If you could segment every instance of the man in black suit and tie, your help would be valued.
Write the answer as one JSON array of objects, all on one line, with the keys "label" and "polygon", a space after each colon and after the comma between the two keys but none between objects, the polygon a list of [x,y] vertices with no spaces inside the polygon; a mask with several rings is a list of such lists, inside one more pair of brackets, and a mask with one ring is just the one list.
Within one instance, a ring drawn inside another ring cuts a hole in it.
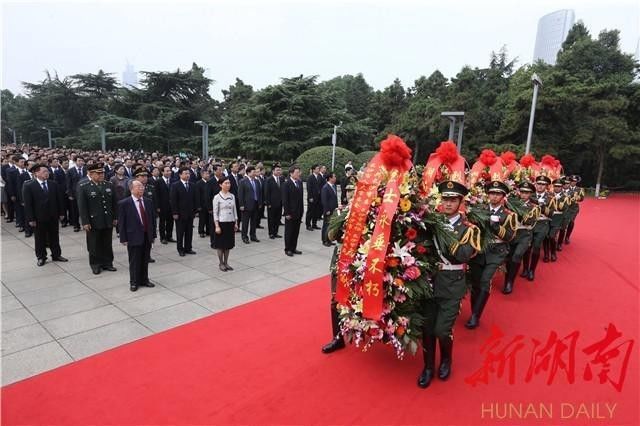
[{"label": "man in black suit and tie", "polygon": [[190,175],[189,179],[190,183],[194,184],[197,183],[200,178],[200,171],[195,163],[187,162],[187,167],[189,167],[189,171]]},{"label": "man in black suit and tie", "polygon": [[164,244],[177,241],[172,238],[173,228],[173,223],[172,211],[170,201],[170,192],[172,171],[170,166],[164,166],[162,173],[162,176],[156,183],[159,212],[159,232],[161,243]]},{"label": "man in black suit and tie", "polygon": [[338,200],[336,184],[336,177],[333,172],[329,172],[326,179],[327,183],[323,187],[321,191],[321,201],[323,208],[323,224],[321,234],[323,245],[327,247],[330,247],[334,245],[329,239],[327,234],[329,226],[330,219],[333,213],[338,207]]},{"label": "man in black suit and tie", "polygon": [[230,192],[234,195],[236,202],[236,206],[237,212],[240,212],[240,203],[238,193],[239,184],[242,178],[238,173],[239,169],[239,164],[237,160],[231,163],[228,175],[231,185]]},{"label": "man in black suit and tie", "polygon": [[79,155],[76,159],[76,165],[74,168],[70,168],[66,177],[66,191],[69,202],[69,221],[74,228],[74,232],[79,232],[80,230],[79,214],[76,196],[78,183],[81,179],[87,175],[86,169],[84,166],[84,158]]},{"label": "man in black suit and tie", "polygon": [[63,195],[63,218],[61,219],[62,227],[66,227],[68,223],[67,208],[68,210],[68,198],[65,196],[66,192],[66,174],[60,165],[59,160],[55,158],[51,160],[51,165],[50,169],[49,180],[56,182],[59,190]]},{"label": "man in black suit and tie", "polygon": [[304,207],[303,202],[304,191],[300,179],[300,168],[297,166],[291,166],[289,169],[289,177],[282,186],[282,195],[283,211],[285,218],[285,229],[284,234],[285,252],[287,256],[292,256],[295,254],[302,254],[302,252],[297,250],[297,246],[299,231],[301,224]]},{"label": "man in black suit and tie", "polygon": [[219,180],[224,177],[222,165],[218,164],[212,164],[212,170],[213,174],[207,183],[208,193],[207,206],[207,210],[209,217],[211,229],[210,236],[210,244],[211,248],[214,248],[215,235],[213,223],[213,198],[221,191]]},{"label": "man in black suit and tie", "polygon": [[24,184],[32,178],[29,168],[33,166],[33,162],[26,162],[26,166],[23,158],[23,161],[19,162],[19,171],[15,178],[13,183],[15,188],[14,190],[16,195],[16,224],[19,228],[19,232],[25,232],[25,237],[30,237],[32,234],[32,230],[25,218],[25,213],[22,189]]},{"label": "man in black suit and tie", "polygon": [[196,203],[198,210],[198,231],[200,238],[205,238],[205,235],[210,235],[211,232],[212,220],[209,216],[209,210],[212,209],[212,200],[209,199],[209,188],[210,190],[209,182],[210,174],[209,170],[203,169],[200,174],[200,180],[194,185],[196,190]]},{"label": "man in black suit and tie", "polygon": [[194,217],[197,210],[196,199],[196,190],[189,181],[189,168],[185,167],[181,167],[178,172],[180,179],[172,184],[170,191],[170,201],[173,218],[176,224],[177,244],[177,249],[180,256],[185,256],[185,254],[197,254],[192,249],[193,225]]},{"label": "man in black suit and tie", "polygon": [[133,180],[129,182],[131,196],[123,199],[118,203],[119,233],[121,243],[127,246],[130,275],[130,290],[136,292],[139,286],[156,287],[148,278],[148,267],[150,256],[150,251],[156,237],[155,218],[153,202],[149,199],[144,197],[145,187],[141,182]]},{"label": "man in black suit and tie", "polygon": [[15,215],[15,223],[18,228],[19,232],[24,232],[24,210],[19,201],[18,184],[19,177],[24,173],[26,173],[25,166],[25,159],[19,155],[13,156],[14,167],[7,169],[7,176],[6,193],[10,203],[12,204]]},{"label": "man in black suit and tie", "polygon": [[[262,205],[262,189],[260,180],[256,176],[256,170],[252,165],[246,168],[247,173],[246,178],[242,179],[239,184],[238,196],[240,204],[240,210],[242,218],[242,239],[245,244],[249,244],[249,236],[252,242],[259,242],[256,235],[256,231],[259,213]],[[247,233],[249,229],[249,235]]]},{"label": "man in black suit and tie", "polygon": [[282,170],[279,164],[274,164],[271,176],[265,180],[264,198],[267,211],[269,239],[282,238],[278,233],[278,229],[280,225],[280,221],[282,216],[282,187],[283,183],[281,178]]},{"label": "man in black suit and tie", "polygon": [[133,178],[134,173],[133,164],[133,160],[130,158],[126,158],[125,161],[124,165],[125,167],[125,176],[128,178]]},{"label": "man in black suit and tie", "polygon": [[17,156],[13,157],[9,157],[7,164],[2,165],[1,172],[2,170],[2,178],[5,183],[5,189],[7,197],[6,204],[7,211],[5,219],[7,223],[13,222],[15,218],[15,200],[11,198],[10,179],[10,175],[16,172],[17,169],[15,164],[15,160]]},{"label": "man in black suit and tie", "polygon": [[306,229],[310,231],[314,229],[322,229],[316,225],[322,214],[321,209],[321,203],[320,196],[321,188],[320,166],[316,164],[313,165],[310,173],[307,179],[307,210],[305,218]]},{"label": "man in black suit and tie", "polygon": [[31,170],[35,177],[24,185],[22,198],[24,203],[25,217],[26,221],[34,231],[35,239],[35,250],[38,266],[43,266],[46,262],[47,257],[46,246],[49,245],[53,261],[67,262],[67,259],[61,256],[61,248],[59,242],[59,235],[58,220],[63,218],[64,214],[63,193],[54,180],[49,180],[49,169],[43,164],[35,164]]}]

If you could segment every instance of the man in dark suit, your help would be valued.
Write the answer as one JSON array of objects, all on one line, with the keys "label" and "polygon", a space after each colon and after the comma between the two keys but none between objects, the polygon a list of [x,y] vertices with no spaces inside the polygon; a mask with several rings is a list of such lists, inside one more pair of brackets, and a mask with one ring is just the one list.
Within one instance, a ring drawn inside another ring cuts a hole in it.
[{"label": "man in dark suit", "polygon": [[158,180],[156,184],[159,212],[159,231],[161,243],[164,244],[177,241],[172,238],[173,228],[173,222],[172,211],[170,201],[170,192],[172,171],[170,166],[164,166],[162,173],[162,177]]},{"label": "man in dark suit", "polygon": [[210,174],[209,170],[203,169],[200,174],[200,178],[195,185],[196,193],[196,203],[198,210],[198,231],[200,238],[204,238],[206,235],[210,235],[211,231],[212,220],[209,216],[209,210],[212,209],[212,200],[209,199],[209,188],[210,190],[209,182]]},{"label": "man in dark suit", "polygon": [[56,182],[58,188],[63,195],[63,218],[61,219],[62,227],[66,227],[68,223],[67,209],[68,207],[68,199],[65,194],[66,194],[66,174],[60,165],[58,158],[54,158],[51,162],[50,172],[49,179]]},{"label": "man in dark suit", "polygon": [[236,206],[237,212],[240,212],[240,206],[238,194],[239,183],[242,178],[238,173],[239,169],[239,164],[237,160],[231,163],[228,175],[231,185],[230,192],[234,195],[236,202]]},{"label": "man in dark suit", "polygon": [[76,159],[76,165],[74,168],[70,168],[66,177],[66,190],[69,203],[69,221],[74,228],[74,232],[79,232],[80,230],[79,214],[76,196],[78,183],[81,179],[87,175],[86,169],[84,166],[84,158],[79,156]]},{"label": "man in dark suit", "polygon": [[278,229],[280,225],[280,221],[282,216],[282,190],[283,182],[281,178],[282,170],[279,164],[274,164],[272,172],[272,176],[265,180],[264,197],[265,204],[267,208],[268,224],[269,238],[273,239],[282,237],[278,233]]},{"label": "man in dark suit", "polygon": [[27,238],[32,237],[32,229],[25,217],[23,194],[23,188],[24,184],[32,179],[32,175],[29,169],[34,166],[34,161],[28,161],[26,166],[17,176],[15,180],[15,192],[17,196],[16,211],[16,224],[21,224],[20,232],[24,231]]},{"label": "man in dark suit", "polygon": [[310,173],[307,179],[307,210],[305,218],[306,229],[310,231],[314,229],[322,229],[317,226],[317,222],[322,213],[318,214],[318,210],[321,209],[321,205],[320,194],[321,190],[320,166],[316,164],[313,165]]},{"label": "man in dark suit", "polygon": [[296,166],[291,166],[289,170],[289,177],[282,186],[282,195],[283,211],[285,218],[285,229],[284,234],[285,252],[287,256],[292,256],[295,254],[302,254],[302,252],[297,250],[297,242],[304,208],[303,203],[304,192],[300,178],[300,168]]},{"label": "man in dark suit", "polygon": [[327,176],[327,182],[323,187],[321,191],[321,202],[323,209],[323,224],[321,234],[323,245],[330,248],[333,244],[329,239],[327,234],[331,216],[338,207],[338,200],[336,184],[336,177],[333,172],[329,172]]},{"label": "man in dark suit", "polygon": [[239,184],[238,196],[240,205],[240,210],[242,218],[242,239],[245,244],[249,244],[249,238],[255,242],[259,242],[256,235],[256,230],[258,221],[258,217],[262,204],[262,192],[261,183],[256,176],[256,170],[252,165],[246,168],[247,174],[246,178],[242,179]]},{"label": "man in dark suit", "polygon": [[35,177],[23,186],[23,198],[26,221],[34,231],[35,237],[35,250],[38,266],[43,266],[46,262],[47,257],[46,246],[49,245],[53,261],[67,262],[67,259],[61,256],[61,248],[59,242],[59,235],[58,220],[64,218],[63,194],[55,180],[49,180],[49,169],[43,164],[35,164],[31,170]]},{"label": "man in dark suit", "polygon": [[10,157],[7,164],[2,165],[2,178],[5,183],[5,190],[7,197],[6,204],[7,210],[5,219],[7,223],[13,222],[15,218],[15,200],[11,198],[10,181],[10,175],[16,172],[17,169],[15,163],[17,157]]},{"label": "man in dark suit", "polygon": [[[262,189],[262,198],[264,201],[264,196],[265,180],[266,180],[264,167],[261,162],[256,167],[256,179],[260,182],[260,186]],[[258,215],[257,225],[257,229],[265,229],[261,224],[261,220],[265,217],[265,205],[263,204],[259,210]]]},{"label": "man in dark suit", "polygon": [[213,206],[212,202],[214,197],[221,191],[219,180],[224,177],[222,165],[218,164],[212,164],[212,170],[213,174],[207,183],[208,196],[207,203],[207,211],[209,216],[210,224],[210,244],[211,248],[214,248],[215,233],[213,228]]},{"label": "man in dark suit", "polygon": [[132,178],[133,176],[134,171],[133,164],[133,160],[130,158],[126,158],[125,161],[124,165],[125,167],[125,176],[128,178]]},{"label": "man in dark suit", "polygon": [[144,197],[145,187],[141,182],[133,180],[129,182],[131,196],[123,199],[118,203],[119,233],[121,243],[127,246],[130,276],[130,290],[134,292],[141,286],[150,287],[156,287],[148,278],[148,267],[150,256],[150,251],[156,237],[155,218],[152,201]]},{"label": "man in dark suit", "polygon": [[189,179],[190,183],[194,184],[197,183],[200,178],[200,172],[196,164],[196,163],[187,162],[187,167],[189,167],[189,175],[190,173]]},{"label": "man in dark suit", "polygon": [[192,249],[193,225],[194,217],[197,210],[196,199],[195,195],[196,191],[192,184],[189,181],[189,168],[185,167],[181,167],[178,172],[180,179],[172,184],[170,191],[170,202],[172,211],[172,215],[176,225],[177,243],[177,249],[180,256],[185,256],[185,254],[197,254]]},{"label": "man in dark suit", "polygon": [[24,211],[19,201],[18,190],[18,178],[24,173],[26,173],[25,169],[25,159],[19,155],[13,157],[14,167],[7,169],[7,180],[6,191],[8,199],[14,209],[16,226],[20,232],[24,232]]}]

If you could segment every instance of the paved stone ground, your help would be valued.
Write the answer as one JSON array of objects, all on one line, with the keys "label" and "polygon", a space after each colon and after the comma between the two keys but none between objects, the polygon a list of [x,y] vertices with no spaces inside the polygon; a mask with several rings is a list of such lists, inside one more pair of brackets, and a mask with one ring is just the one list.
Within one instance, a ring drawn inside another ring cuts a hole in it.
[{"label": "paved stone ground", "polygon": [[113,238],[116,272],[104,272],[94,276],[89,268],[84,231],[74,233],[71,227],[61,228],[62,255],[70,260],[67,264],[47,262],[42,268],[36,265],[33,237],[26,239],[23,233],[18,233],[13,223],[7,224],[2,220],[1,234],[2,328],[2,385],[8,384],[141,338],[260,298],[327,274],[332,250],[321,245],[320,231],[306,231],[302,225],[298,248],[304,253],[292,258],[285,256],[283,239],[270,240],[265,229],[258,229],[259,243],[244,244],[236,233],[236,248],[231,252],[229,263],[236,270],[232,272],[219,272],[216,253],[209,246],[209,239],[194,235],[194,249],[198,254],[179,257],[174,243],[156,245],[151,252],[157,263],[150,264],[150,277],[157,284],[155,288],[141,288],[136,292],[130,291],[126,248]]}]

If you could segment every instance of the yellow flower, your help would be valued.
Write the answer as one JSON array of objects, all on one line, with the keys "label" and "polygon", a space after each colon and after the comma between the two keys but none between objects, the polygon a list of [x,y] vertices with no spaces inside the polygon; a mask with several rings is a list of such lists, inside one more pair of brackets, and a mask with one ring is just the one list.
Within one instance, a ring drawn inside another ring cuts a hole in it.
[{"label": "yellow flower", "polygon": [[402,212],[406,212],[409,211],[412,205],[411,201],[409,199],[405,198],[404,198],[400,200],[400,208]]}]

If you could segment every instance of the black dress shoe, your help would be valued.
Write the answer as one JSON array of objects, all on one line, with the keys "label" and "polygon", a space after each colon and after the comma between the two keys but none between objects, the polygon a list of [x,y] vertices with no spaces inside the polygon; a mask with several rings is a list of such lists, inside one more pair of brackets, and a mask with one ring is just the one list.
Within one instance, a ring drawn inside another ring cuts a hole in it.
[{"label": "black dress shoe", "polygon": [[66,228],[68,225],[64,223],[62,225],[61,223],[61,228]]},{"label": "black dress shoe", "polygon": [[148,287],[155,287],[155,284],[153,282],[149,281],[148,281],[141,286]]},{"label": "black dress shoe", "polygon": [[549,262],[549,258],[548,256],[544,256],[543,259],[543,263],[547,263]]},{"label": "black dress shoe", "polygon": [[333,246],[330,242],[326,242],[326,241],[322,243],[325,247],[331,247]]},{"label": "black dress shoe", "polygon": [[297,254],[298,255],[302,254],[302,252],[298,250],[293,250],[293,254]]},{"label": "black dress shoe", "polygon": [[551,254],[551,255],[550,259],[552,263],[553,262],[557,261],[557,256],[555,254]]},{"label": "black dress shoe", "polygon": [[245,238],[242,239],[243,243],[248,244],[250,243],[249,239]]},{"label": "black dress shoe", "polygon": [[178,241],[172,238],[168,238],[167,241],[170,242],[176,242]]},{"label": "black dress shoe", "polygon": [[307,226],[306,229],[308,231],[313,231],[313,228],[309,226]]},{"label": "black dress shoe", "polygon": [[25,229],[22,227],[18,227],[18,232],[25,232]]},{"label": "black dress shoe", "polygon": [[52,260],[58,262],[68,262],[68,259],[65,258],[61,256],[57,256],[59,257],[53,257]]},{"label": "black dress shoe", "polygon": [[103,269],[107,271],[112,271],[114,272],[118,270],[112,265],[108,265],[106,266],[102,266],[102,270]]},{"label": "black dress shoe", "polygon": [[528,275],[529,271],[527,269],[523,269],[523,270],[520,274],[519,276],[523,278],[526,278]]},{"label": "black dress shoe", "polygon": [[25,232],[25,238],[28,238],[32,236],[33,235],[32,232],[27,232],[29,231]]},{"label": "black dress shoe", "polygon": [[251,241],[256,242],[260,242],[260,240],[256,238],[251,238]]},{"label": "black dress shoe", "polygon": [[451,361],[450,359],[448,360],[442,360],[439,369],[438,374],[438,378],[441,380],[446,380],[449,378],[451,371]]},{"label": "black dress shoe", "polygon": [[179,254],[179,256],[184,257],[185,256],[185,252],[180,251]]},{"label": "black dress shoe", "polygon": [[529,269],[527,279],[530,281],[534,281],[535,277],[534,273],[531,269],[530,271]]},{"label": "black dress shoe", "polygon": [[321,228],[316,225],[313,225],[312,229],[319,230],[321,230]]},{"label": "black dress shoe", "polygon": [[292,257],[294,255],[292,251],[285,251],[285,254],[290,257]]},{"label": "black dress shoe", "polygon": [[161,244],[165,244],[164,245],[168,244],[168,241],[166,240],[161,240]]},{"label": "black dress shoe", "polygon": [[259,225],[255,228],[260,229],[264,229],[264,227],[260,225]]},{"label": "black dress shoe", "polygon": [[203,233],[199,234],[200,239],[201,238],[205,238],[205,234],[201,234]]},{"label": "black dress shoe", "polygon": [[321,348],[322,353],[328,354],[340,349],[345,348],[345,344],[344,339],[340,337],[341,338],[335,338],[329,343],[325,345]]},{"label": "black dress shoe", "polygon": [[131,284],[130,287],[130,291],[135,292],[138,290],[138,286],[134,284]]},{"label": "black dress shoe", "polygon": [[430,384],[433,378],[433,371],[432,369],[424,368],[422,372],[418,379],[417,385],[421,388],[427,388]]},{"label": "black dress shoe", "polygon": [[91,266],[91,267],[93,274],[97,275],[101,273],[101,267],[99,266]]},{"label": "black dress shoe", "polygon": [[155,259],[151,258],[149,258],[149,263],[154,263],[157,261]]},{"label": "black dress shoe", "polygon": [[284,238],[280,235],[277,234],[273,236],[276,238]]},{"label": "black dress shoe", "polygon": [[74,227],[74,232],[79,232],[80,230],[80,228],[78,227]]},{"label": "black dress shoe", "polygon": [[46,263],[46,259],[42,258],[41,258],[37,260],[37,266],[42,266]]},{"label": "black dress shoe", "polygon": [[275,239],[275,236],[274,235],[270,235],[269,238],[270,239]]},{"label": "black dress shoe", "polygon": [[478,327],[479,325],[479,319],[477,315],[476,314],[472,314],[469,320],[465,323],[465,327],[468,329],[474,329]]},{"label": "black dress shoe", "polygon": [[184,252],[187,254],[194,255],[197,253],[193,250],[188,250]]}]

